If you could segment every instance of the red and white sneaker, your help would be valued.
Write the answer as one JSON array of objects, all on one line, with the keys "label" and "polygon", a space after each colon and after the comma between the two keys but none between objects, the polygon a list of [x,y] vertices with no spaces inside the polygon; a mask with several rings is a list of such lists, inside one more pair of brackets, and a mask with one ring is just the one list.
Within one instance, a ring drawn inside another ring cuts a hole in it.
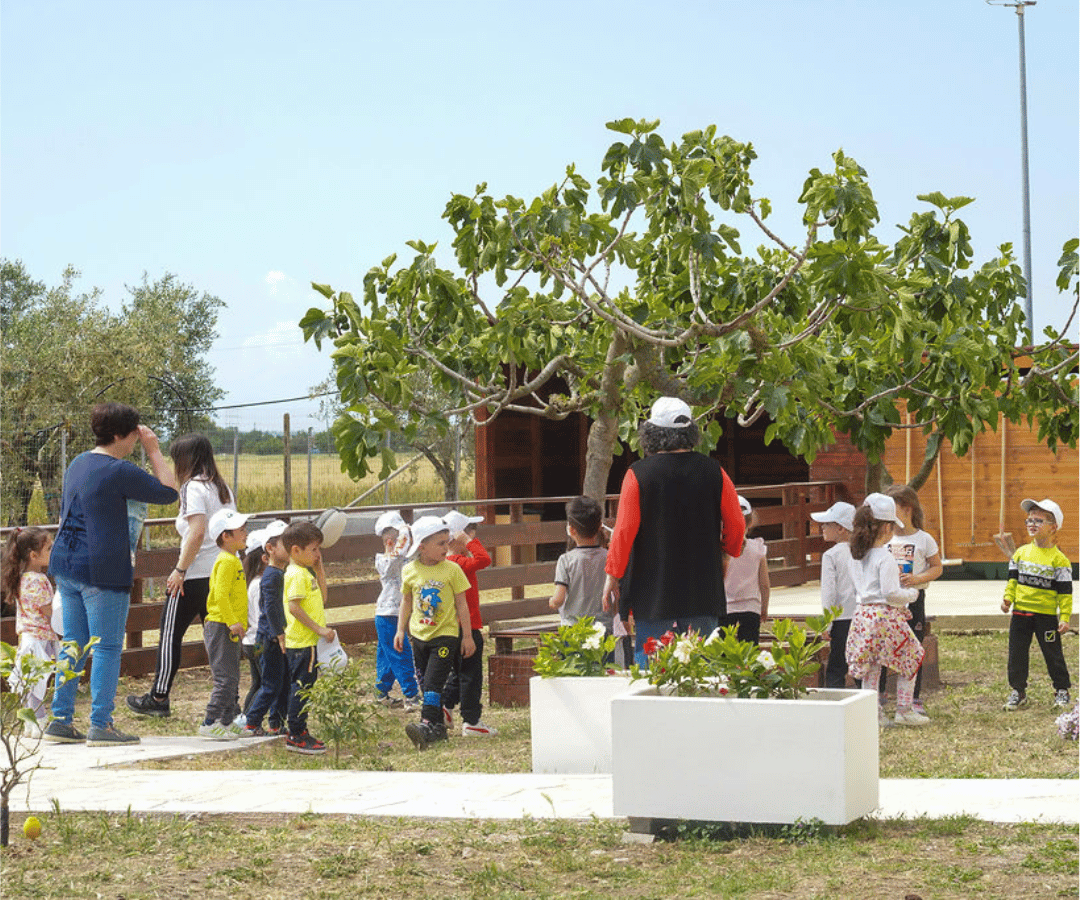
[{"label": "red and white sneaker", "polygon": [[481,720],[474,724],[463,722],[462,727],[462,732],[463,736],[493,736],[497,734],[497,729],[487,725]]},{"label": "red and white sneaker", "polygon": [[444,722],[447,728],[453,728],[453,719],[452,714],[450,710],[444,706],[442,707]]}]

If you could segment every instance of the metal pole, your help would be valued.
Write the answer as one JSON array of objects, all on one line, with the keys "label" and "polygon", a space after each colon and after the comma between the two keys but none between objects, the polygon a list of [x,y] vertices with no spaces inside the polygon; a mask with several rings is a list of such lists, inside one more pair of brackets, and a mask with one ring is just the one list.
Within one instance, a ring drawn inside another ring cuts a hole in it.
[{"label": "metal pole", "polygon": [[454,465],[454,485],[453,498],[456,504],[460,499],[460,479],[461,457],[461,419],[459,415],[456,419],[454,427],[455,448]]},{"label": "metal pole", "polygon": [[309,425],[307,437],[307,509],[313,509],[312,496],[312,435],[313,429]]},{"label": "metal pole", "polygon": [[234,496],[236,498],[239,489],[238,474],[238,426],[234,426],[233,453],[233,476],[232,485]]},{"label": "metal pole", "polygon": [[[390,499],[390,481],[393,476],[391,476],[384,480],[384,505],[389,507]],[[391,443],[391,438],[390,433],[388,430],[385,435],[385,444],[387,449],[390,449]]]},{"label": "metal pole", "polygon": [[1021,130],[1023,230],[1024,274],[1026,283],[1025,314],[1032,343],[1035,339],[1035,328],[1033,316],[1033,289],[1031,255],[1031,235],[1027,117],[1025,40],[1024,23],[1024,9],[1026,5],[1034,5],[1034,2],[1021,2],[1016,5],[1018,21]]}]

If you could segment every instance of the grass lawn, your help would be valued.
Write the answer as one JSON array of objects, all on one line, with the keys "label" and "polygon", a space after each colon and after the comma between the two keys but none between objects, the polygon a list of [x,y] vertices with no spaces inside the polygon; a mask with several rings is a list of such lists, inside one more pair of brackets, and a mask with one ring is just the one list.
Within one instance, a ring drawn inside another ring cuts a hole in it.
[{"label": "grass lawn", "polygon": [[[307,816],[161,818],[59,812],[43,817],[46,832],[35,844],[22,838],[13,821],[14,843],[2,854],[4,897],[223,898],[238,895],[323,898],[474,897],[684,898],[946,898],[1076,897],[1078,891],[1076,826],[989,824],[962,817],[934,820],[859,822],[837,830],[806,823],[780,830],[757,829],[737,834],[686,824],[655,845],[624,844],[624,822],[394,820]],[[1002,713],[1006,634],[943,634],[939,635],[944,688],[924,697],[934,722],[923,729],[883,729],[880,750],[882,777],[995,778],[1077,778],[1077,745],[1057,737],[1049,683],[1036,650],[1032,660],[1031,707],[1013,714]],[[375,707],[375,737],[367,747],[343,747],[340,766],[364,769],[501,772],[530,770],[528,709],[488,708],[484,718],[500,732],[491,739],[456,739],[422,754],[415,751],[402,733],[409,714]],[[198,669],[181,672],[173,694],[173,717],[163,721],[128,716],[121,697],[146,690],[147,678],[121,682],[117,725],[143,735],[193,733],[210,691],[209,671]],[[297,758],[275,743],[257,748],[149,764],[197,771],[206,768],[333,768],[333,756]],[[358,663],[373,672],[373,646],[349,648]]]}]

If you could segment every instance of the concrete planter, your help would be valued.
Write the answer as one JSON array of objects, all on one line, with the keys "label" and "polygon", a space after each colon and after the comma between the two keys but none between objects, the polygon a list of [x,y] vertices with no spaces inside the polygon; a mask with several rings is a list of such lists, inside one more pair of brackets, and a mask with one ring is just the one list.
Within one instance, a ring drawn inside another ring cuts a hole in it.
[{"label": "concrete planter", "polygon": [[533,773],[575,773],[582,774],[611,773],[612,767],[611,700],[629,690],[629,676],[612,675],[599,677],[542,678],[536,675],[530,679],[530,700],[532,767]]},{"label": "concrete planter", "polygon": [[615,815],[640,818],[787,824],[816,818],[829,825],[846,824],[876,809],[879,789],[877,701],[876,692],[855,690],[815,690],[800,700],[661,697],[654,688],[640,682],[612,701],[613,779],[613,806]]}]

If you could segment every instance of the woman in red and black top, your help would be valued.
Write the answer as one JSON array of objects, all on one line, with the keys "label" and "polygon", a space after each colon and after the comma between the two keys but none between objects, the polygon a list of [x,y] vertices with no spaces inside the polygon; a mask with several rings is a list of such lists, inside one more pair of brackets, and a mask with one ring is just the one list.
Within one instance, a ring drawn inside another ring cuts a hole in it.
[{"label": "woman in red and black top", "polygon": [[644,666],[644,641],[670,630],[681,634],[691,629],[707,635],[717,627],[718,617],[726,613],[721,550],[734,557],[741,553],[745,524],[732,481],[715,460],[693,450],[701,436],[688,405],[677,398],[665,397],[657,400],[638,434],[645,458],[633,464],[623,480],[617,517],[605,570],[604,607],[609,610],[616,600],[623,620],[634,614],[636,659]]}]

